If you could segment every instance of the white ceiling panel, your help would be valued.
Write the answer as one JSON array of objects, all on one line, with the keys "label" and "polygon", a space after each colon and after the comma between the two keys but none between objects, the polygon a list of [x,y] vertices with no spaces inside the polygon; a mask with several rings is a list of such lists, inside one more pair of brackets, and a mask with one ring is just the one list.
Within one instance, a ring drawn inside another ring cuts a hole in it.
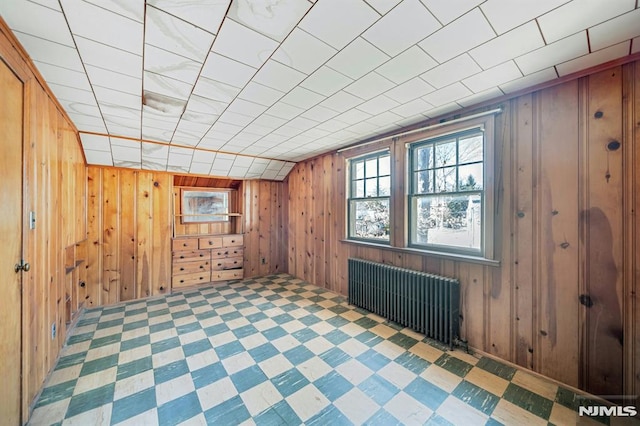
[{"label": "white ceiling panel", "polygon": [[330,119],[334,117],[340,113],[338,112],[320,105],[316,105],[305,112],[300,116],[302,117],[309,118],[318,122],[322,122]]},{"label": "white ceiling panel", "polygon": [[368,29],[362,36],[390,56],[395,56],[428,36],[440,28],[441,25],[419,0],[404,0]]},{"label": "white ceiling panel", "polygon": [[68,86],[63,86],[58,84],[50,83],[49,82],[49,86],[53,92],[56,97],[60,100],[64,100],[77,102],[91,105],[96,103],[96,99],[94,95],[91,91],[87,90],[83,90]]},{"label": "white ceiling panel", "polygon": [[362,38],[358,37],[326,63],[327,66],[355,80],[361,77],[390,59],[386,54]]},{"label": "white ceiling panel", "polygon": [[91,87],[85,73],[78,72],[52,65],[35,61],[34,63],[39,71],[48,82],[77,89],[90,91]]},{"label": "white ceiling panel", "polygon": [[423,96],[435,90],[435,88],[419,77],[416,77],[385,92],[385,95],[394,100],[400,103],[407,103],[415,99]]},{"label": "white ceiling panel", "polygon": [[54,65],[75,71],[80,72],[84,71],[78,52],[75,48],[36,37],[18,31],[16,34],[20,42],[29,52],[32,59],[37,61]]},{"label": "white ceiling panel", "polygon": [[548,12],[568,2],[568,0],[524,0],[520,1],[504,0],[488,0],[480,6],[483,12],[495,30],[500,34],[504,33],[524,23]]},{"label": "white ceiling panel", "polygon": [[92,165],[96,165],[113,166],[113,160],[110,151],[101,151],[85,150],[84,152],[87,163]]},{"label": "white ceiling panel", "polygon": [[516,63],[522,72],[526,75],[575,58],[584,55],[588,53],[588,45],[586,32],[581,32],[538,49],[515,59]]},{"label": "white ceiling panel", "polygon": [[330,58],[337,53],[337,50],[313,36],[296,27],[292,32],[274,53],[272,58],[282,63],[306,74],[311,74]]},{"label": "white ceiling panel", "polygon": [[330,96],[343,88],[352,82],[353,80],[346,76],[326,66],[323,66],[317,70],[301,83],[301,86],[308,89],[325,96]]},{"label": "white ceiling panel", "polygon": [[81,141],[83,148],[96,151],[110,151],[111,147],[109,137],[100,135],[81,133],[80,135]]},{"label": "white ceiling panel", "polygon": [[497,87],[492,87],[484,91],[479,92],[465,98],[460,99],[456,101],[459,104],[464,107],[466,107],[481,103],[488,100],[495,99],[505,94]]},{"label": "white ceiling panel", "polygon": [[[380,16],[377,12],[364,2],[360,0],[323,0],[317,3],[313,7],[300,23],[299,27],[335,48],[336,49],[342,49],[356,37],[380,18]],[[328,21],[332,24],[327,25]]]},{"label": "white ceiling panel", "polygon": [[352,125],[365,120],[371,117],[371,115],[360,110],[355,109],[351,109],[335,117],[335,119],[346,123]]},{"label": "white ceiling panel", "polygon": [[471,50],[469,53],[473,58],[483,69],[487,69],[511,59],[544,46],[545,44],[539,29],[535,22],[529,22],[508,32],[481,45]]},{"label": "white ceiling panel", "polygon": [[244,87],[251,79],[256,72],[256,69],[245,64],[239,62],[211,52],[207,58],[201,73],[204,77],[240,88]]},{"label": "white ceiling panel", "polygon": [[422,99],[414,99],[414,100],[403,104],[396,107],[391,110],[394,113],[406,118],[413,117],[432,108],[433,106],[427,102]]},{"label": "white ceiling panel", "polygon": [[268,107],[257,103],[248,101],[243,99],[237,98],[228,106],[226,111],[229,111],[247,115],[255,118],[262,114]]},{"label": "white ceiling panel", "polygon": [[640,8],[598,25],[589,29],[590,46],[592,51],[599,50],[612,45],[617,44],[625,40],[640,36]]},{"label": "white ceiling panel", "polygon": [[256,74],[253,81],[283,92],[287,92],[291,90],[307,77],[307,75],[294,69],[280,63],[274,60],[269,60],[264,65]]},{"label": "white ceiling panel", "polygon": [[392,109],[399,105],[397,102],[389,98],[384,95],[379,95],[357,106],[357,110],[358,109],[372,115],[376,115],[388,110]]},{"label": "white ceiling panel", "polygon": [[261,34],[231,20],[225,20],[213,46],[214,52],[236,60],[250,66],[258,68],[262,66],[278,46],[277,42]]},{"label": "white ceiling panel", "polygon": [[499,85],[516,79],[523,76],[520,71],[513,61],[506,62],[462,80],[464,84],[475,93],[478,93]]},{"label": "white ceiling panel", "polygon": [[123,107],[141,110],[141,95],[135,95],[114,90],[99,86],[94,86],[93,89],[96,98],[100,104],[115,105],[119,105]]},{"label": "white ceiling panel", "polygon": [[626,41],[615,45],[611,46],[569,61],[556,66],[558,73],[561,77],[593,66],[620,58],[627,55],[630,49],[630,41]]},{"label": "white ceiling panel", "polygon": [[632,41],[632,45],[631,54],[634,54],[640,52],[640,37],[634,37]]},{"label": "white ceiling panel", "polygon": [[114,163],[124,161],[141,163],[141,152],[140,148],[136,148],[119,146],[112,144],[111,150]]},{"label": "white ceiling panel", "polygon": [[[442,63],[463,53],[497,36],[480,10],[476,8],[425,39],[418,44],[438,62]],[[468,36],[473,33],[473,37]]]},{"label": "white ceiling panel", "polygon": [[298,86],[293,89],[282,98],[282,102],[295,106],[300,108],[307,109],[323,101],[326,97],[311,91],[302,87]]},{"label": "white ceiling panel", "polygon": [[202,67],[202,63],[194,61],[173,53],[156,47],[152,45],[145,46],[144,66],[144,70],[160,75],[181,81],[188,84],[192,87],[196,81]]},{"label": "white ceiling panel", "polygon": [[197,81],[194,87],[193,94],[206,98],[217,101],[228,103],[236,97],[241,90],[237,87],[213,80],[201,76]]},{"label": "white ceiling panel", "polygon": [[[537,21],[547,43],[551,43],[610,19],[635,9],[636,0],[597,1],[589,0],[574,0],[563,5],[538,18]],[[640,21],[636,21],[639,27]]]},{"label": "white ceiling panel", "polygon": [[116,117],[121,117],[140,122],[141,118],[141,110],[133,108],[128,108],[123,106],[119,104],[105,104],[100,104],[100,109],[104,115]]},{"label": "white ceiling panel", "polygon": [[454,20],[485,1],[486,0],[457,0],[453,1],[431,0],[420,0],[442,24],[447,24]]},{"label": "white ceiling panel", "polygon": [[86,2],[75,0],[61,0],[68,23],[72,33],[108,45],[142,56],[144,27],[142,23]]},{"label": "white ceiling panel", "polygon": [[462,108],[459,104],[455,102],[449,103],[430,110],[426,113],[424,115],[431,118],[440,116],[445,114],[449,114]]},{"label": "white ceiling panel", "polygon": [[182,100],[186,100],[189,98],[193,86],[187,83],[161,75],[146,71],[144,73],[144,88],[145,90]]},{"label": "white ceiling panel", "polygon": [[189,172],[189,173],[196,174],[201,174],[206,175],[210,173],[211,168],[212,164],[210,163],[202,163],[196,162],[194,161],[191,165]]},{"label": "white ceiling panel", "polygon": [[284,94],[284,93],[274,89],[255,82],[249,82],[237,97],[267,106],[270,106],[277,102]]},{"label": "white ceiling panel", "polygon": [[544,69],[534,73],[501,85],[499,86],[503,92],[508,94],[534,86],[557,78],[558,76],[554,67]]},{"label": "white ceiling panel", "polygon": [[168,158],[169,149],[169,145],[163,145],[152,143],[142,142],[141,146],[142,152],[142,158],[149,160],[149,159],[162,160],[166,163],[166,159]]},{"label": "white ceiling panel", "polygon": [[345,91],[366,100],[370,99],[386,91],[395,86],[395,84],[375,72],[371,72],[362,78],[356,81],[344,89]]},{"label": "white ceiling panel", "polygon": [[383,15],[390,11],[394,7],[402,0],[368,0],[367,3],[373,7],[379,14]]},{"label": "white ceiling panel", "polygon": [[66,22],[64,15],[60,12],[29,1],[17,1],[0,1],[0,14],[8,24],[12,30],[32,35],[43,39],[62,44],[67,46],[74,47],[74,42]]},{"label": "white ceiling panel", "polygon": [[147,7],[146,15],[145,36],[145,43],[152,45],[185,57],[198,62],[204,61],[214,39],[214,35],[199,28],[192,24],[153,7]]},{"label": "white ceiling panel", "polygon": [[442,88],[479,72],[482,71],[475,61],[473,61],[469,55],[465,53],[421,75],[421,78],[427,82],[432,86],[436,88]]},{"label": "white ceiling panel", "polygon": [[472,95],[472,93],[469,89],[459,82],[456,82],[446,87],[439,89],[424,96],[422,99],[437,107],[440,107],[458,100],[459,99]]},{"label": "white ceiling panel", "polygon": [[364,102],[363,99],[360,98],[344,91],[339,91],[319,104],[324,107],[329,108],[340,113],[344,112]]},{"label": "white ceiling panel", "polygon": [[256,118],[256,117],[243,114],[240,114],[227,110],[221,114],[218,121],[243,127],[247,125]]},{"label": "white ceiling panel", "polygon": [[88,39],[76,35],[75,39],[78,50],[84,64],[90,65],[128,75],[132,77],[140,77],[143,67],[143,60],[142,56]]},{"label": "white ceiling panel", "polygon": [[240,23],[281,43],[309,9],[311,5],[308,1],[304,0],[274,1],[267,2],[250,0],[236,0],[232,2],[229,12],[229,17]]},{"label": "white ceiling panel", "polygon": [[96,85],[116,90],[134,95],[139,95],[142,91],[142,79],[133,77],[115,72],[96,67],[90,65],[86,65],[86,71],[92,85]]},{"label": "white ceiling panel", "polygon": [[152,5],[170,14],[210,32],[216,34],[229,6],[230,0],[147,0],[147,4]]},{"label": "white ceiling panel", "polygon": [[135,2],[128,0],[85,0],[100,7],[101,7],[139,22],[144,22],[144,3],[140,2]]},{"label": "white ceiling panel", "polygon": [[403,83],[436,66],[436,62],[418,46],[413,46],[381,66],[375,71],[398,85]]}]

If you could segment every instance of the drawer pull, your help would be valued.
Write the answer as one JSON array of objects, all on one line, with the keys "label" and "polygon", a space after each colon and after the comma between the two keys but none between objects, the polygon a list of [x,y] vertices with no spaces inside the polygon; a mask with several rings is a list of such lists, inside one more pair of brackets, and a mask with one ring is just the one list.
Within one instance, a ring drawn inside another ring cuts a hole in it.
[{"label": "drawer pull", "polygon": [[182,255],[181,254],[180,259],[184,259],[185,257],[186,256]]},{"label": "drawer pull", "polygon": [[217,266],[222,266],[221,262],[220,264],[219,262]]},{"label": "drawer pull", "polygon": [[181,266],[180,271],[184,271],[185,269],[186,268],[182,267]]},{"label": "drawer pull", "polygon": [[213,242],[211,241],[209,241],[209,245],[213,245]]},{"label": "drawer pull", "polygon": [[189,245],[187,243],[183,243],[183,247],[187,247]]},{"label": "drawer pull", "polygon": [[184,283],[185,281],[184,280],[180,280],[180,283]]},{"label": "drawer pull", "polygon": [[204,257],[204,253],[203,255],[202,253],[198,256],[203,257]]},{"label": "drawer pull", "polygon": [[202,265],[200,265],[200,269],[204,269],[204,266]]}]

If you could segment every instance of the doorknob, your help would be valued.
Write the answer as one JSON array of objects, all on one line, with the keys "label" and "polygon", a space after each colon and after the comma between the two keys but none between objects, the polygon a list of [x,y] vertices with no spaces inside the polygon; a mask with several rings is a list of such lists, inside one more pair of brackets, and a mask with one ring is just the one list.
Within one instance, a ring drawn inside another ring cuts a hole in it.
[{"label": "doorknob", "polygon": [[14,271],[17,273],[21,271],[21,270],[25,272],[29,271],[30,269],[30,264],[23,261],[19,262],[21,263],[16,263],[14,267]]}]

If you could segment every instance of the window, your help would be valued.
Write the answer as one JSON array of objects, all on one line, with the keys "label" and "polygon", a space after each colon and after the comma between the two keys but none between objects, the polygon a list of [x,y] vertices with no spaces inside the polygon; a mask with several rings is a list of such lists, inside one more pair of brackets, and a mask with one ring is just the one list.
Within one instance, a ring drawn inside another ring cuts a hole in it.
[{"label": "window", "polygon": [[390,189],[391,185],[390,176],[390,156],[389,151],[385,151],[366,155],[350,160],[349,179],[349,203],[348,207],[349,223],[349,238],[354,239],[369,240],[388,243],[390,239]]},{"label": "window", "polygon": [[414,143],[409,146],[409,246],[431,250],[478,255],[488,255],[488,245],[485,241],[485,223],[490,216],[486,208],[487,201],[485,183],[485,170],[487,154],[485,144],[485,133],[481,127],[440,136]]}]

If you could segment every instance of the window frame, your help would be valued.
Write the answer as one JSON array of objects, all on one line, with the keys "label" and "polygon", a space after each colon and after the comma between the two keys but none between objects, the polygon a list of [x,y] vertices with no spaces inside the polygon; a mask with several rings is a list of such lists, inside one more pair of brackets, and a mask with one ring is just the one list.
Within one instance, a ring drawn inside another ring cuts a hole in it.
[{"label": "window frame", "polygon": [[[347,239],[351,241],[365,242],[384,245],[391,245],[392,240],[393,202],[393,189],[392,157],[390,148],[383,149],[369,152],[354,157],[348,158],[347,163],[347,209],[346,231]],[[355,210],[354,206],[357,202],[387,200],[388,208],[389,223],[388,238],[384,239],[359,237],[355,232]],[[376,158],[377,162],[377,171],[375,175],[368,178],[376,177],[376,196],[367,196],[366,182],[363,197],[354,197],[354,183],[360,178],[355,178],[355,174],[354,170],[356,164],[362,162],[365,166],[363,181],[367,181],[366,170],[366,161]],[[381,177],[389,177],[389,194],[385,196],[380,196],[380,184],[379,182]],[[380,175],[380,158],[386,156],[389,160],[389,174]]]}]

